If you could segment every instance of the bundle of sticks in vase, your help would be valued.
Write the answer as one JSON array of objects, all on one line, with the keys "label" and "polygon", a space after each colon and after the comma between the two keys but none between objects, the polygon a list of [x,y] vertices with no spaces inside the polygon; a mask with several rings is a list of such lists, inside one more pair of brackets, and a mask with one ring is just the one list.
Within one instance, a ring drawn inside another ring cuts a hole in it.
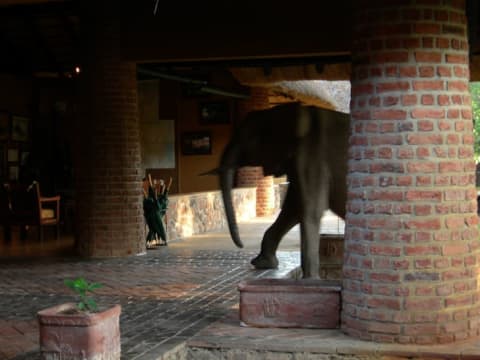
[{"label": "bundle of sticks in vase", "polygon": [[167,245],[167,236],[165,218],[168,205],[168,195],[170,187],[172,183],[172,178],[170,178],[167,186],[163,179],[158,180],[154,179],[153,182],[150,174],[149,174],[143,185],[143,192],[144,196],[143,205],[144,215],[148,228],[148,232],[146,238],[146,246],[148,250],[158,245]]}]

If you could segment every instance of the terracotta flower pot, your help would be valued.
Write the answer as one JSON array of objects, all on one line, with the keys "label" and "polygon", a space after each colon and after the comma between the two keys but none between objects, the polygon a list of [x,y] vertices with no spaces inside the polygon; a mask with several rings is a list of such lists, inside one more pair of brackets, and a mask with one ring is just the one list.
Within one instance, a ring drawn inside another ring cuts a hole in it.
[{"label": "terracotta flower pot", "polygon": [[121,305],[116,305],[103,311],[92,313],[74,312],[75,304],[71,303],[66,303],[39,311],[37,315],[39,323],[40,343],[41,355],[43,360],[65,359],[76,360],[76,359],[87,360],[107,360],[120,359],[121,348],[120,343],[120,337],[119,318],[121,311]]}]

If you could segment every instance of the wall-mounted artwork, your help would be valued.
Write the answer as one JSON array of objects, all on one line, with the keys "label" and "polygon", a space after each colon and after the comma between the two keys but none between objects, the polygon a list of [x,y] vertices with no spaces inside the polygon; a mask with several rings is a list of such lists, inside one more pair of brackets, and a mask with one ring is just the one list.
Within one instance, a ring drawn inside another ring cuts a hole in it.
[{"label": "wall-mounted artwork", "polygon": [[19,158],[19,154],[18,149],[13,148],[9,148],[7,151],[7,161],[10,162],[18,162]]},{"label": "wall-mounted artwork", "polygon": [[22,151],[20,157],[20,165],[22,166],[26,166],[28,162],[30,154],[30,152],[28,151]]},{"label": "wall-mounted artwork", "polygon": [[168,169],[175,168],[176,164],[175,155],[175,120],[155,120],[157,121],[145,122],[140,122],[141,130],[143,154],[142,158],[143,162],[143,167],[146,169],[159,169],[157,168]]},{"label": "wall-mounted artwork", "polygon": [[212,150],[212,144],[211,133],[207,131],[201,131],[197,132],[186,132],[182,134],[181,144],[182,154],[185,155],[204,155],[211,154]]},{"label": "wall-mounted artwork", "polygon": [[223,101],[219,102],[208,102],[200,103],[200,124],[210,125],[215,124],[226,124],[230,123],[230,113],[228,103],[229,102]]},{"label": "wall-mounted artwork", "polygon": [[19,167],[15,165],[13,166],[9,166],[8,172],[8,176],[9,180],[14,181],[18,180],[19,176]]},{"label": "wall-mounted artwork", "polygon": [[25,142],[29,141],[29,125],[30,119],[25,117],[19,116],[12,116],[12,123],[11,136],[13,141]]}]

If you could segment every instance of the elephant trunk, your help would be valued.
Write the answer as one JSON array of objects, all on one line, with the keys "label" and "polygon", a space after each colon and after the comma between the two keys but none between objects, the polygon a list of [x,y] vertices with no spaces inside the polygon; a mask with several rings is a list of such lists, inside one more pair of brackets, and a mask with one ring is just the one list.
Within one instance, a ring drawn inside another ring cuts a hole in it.
[{"label": "elephant trunk", "polygon": [[220,171],[220,183],[224,205],[226,215],[229,229],[232,239],[236,246],[243,249],[243,244],[239,237],[239,233],[234,210],[233,205],[231,192],[233,187],[235,171],[235,168],[229,167]]}]

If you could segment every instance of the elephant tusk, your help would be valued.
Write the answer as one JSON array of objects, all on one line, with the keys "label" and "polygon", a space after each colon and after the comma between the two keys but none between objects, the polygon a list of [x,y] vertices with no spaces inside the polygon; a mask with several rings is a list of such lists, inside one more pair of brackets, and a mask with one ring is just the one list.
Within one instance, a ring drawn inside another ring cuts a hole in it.
[{"label": "elephant tusk", "polygon": [[199,176],[218,175],[216,176],[220,175],[220,168],[215,168],[213,169],[212,169],[206,172],[200,173]]}]

